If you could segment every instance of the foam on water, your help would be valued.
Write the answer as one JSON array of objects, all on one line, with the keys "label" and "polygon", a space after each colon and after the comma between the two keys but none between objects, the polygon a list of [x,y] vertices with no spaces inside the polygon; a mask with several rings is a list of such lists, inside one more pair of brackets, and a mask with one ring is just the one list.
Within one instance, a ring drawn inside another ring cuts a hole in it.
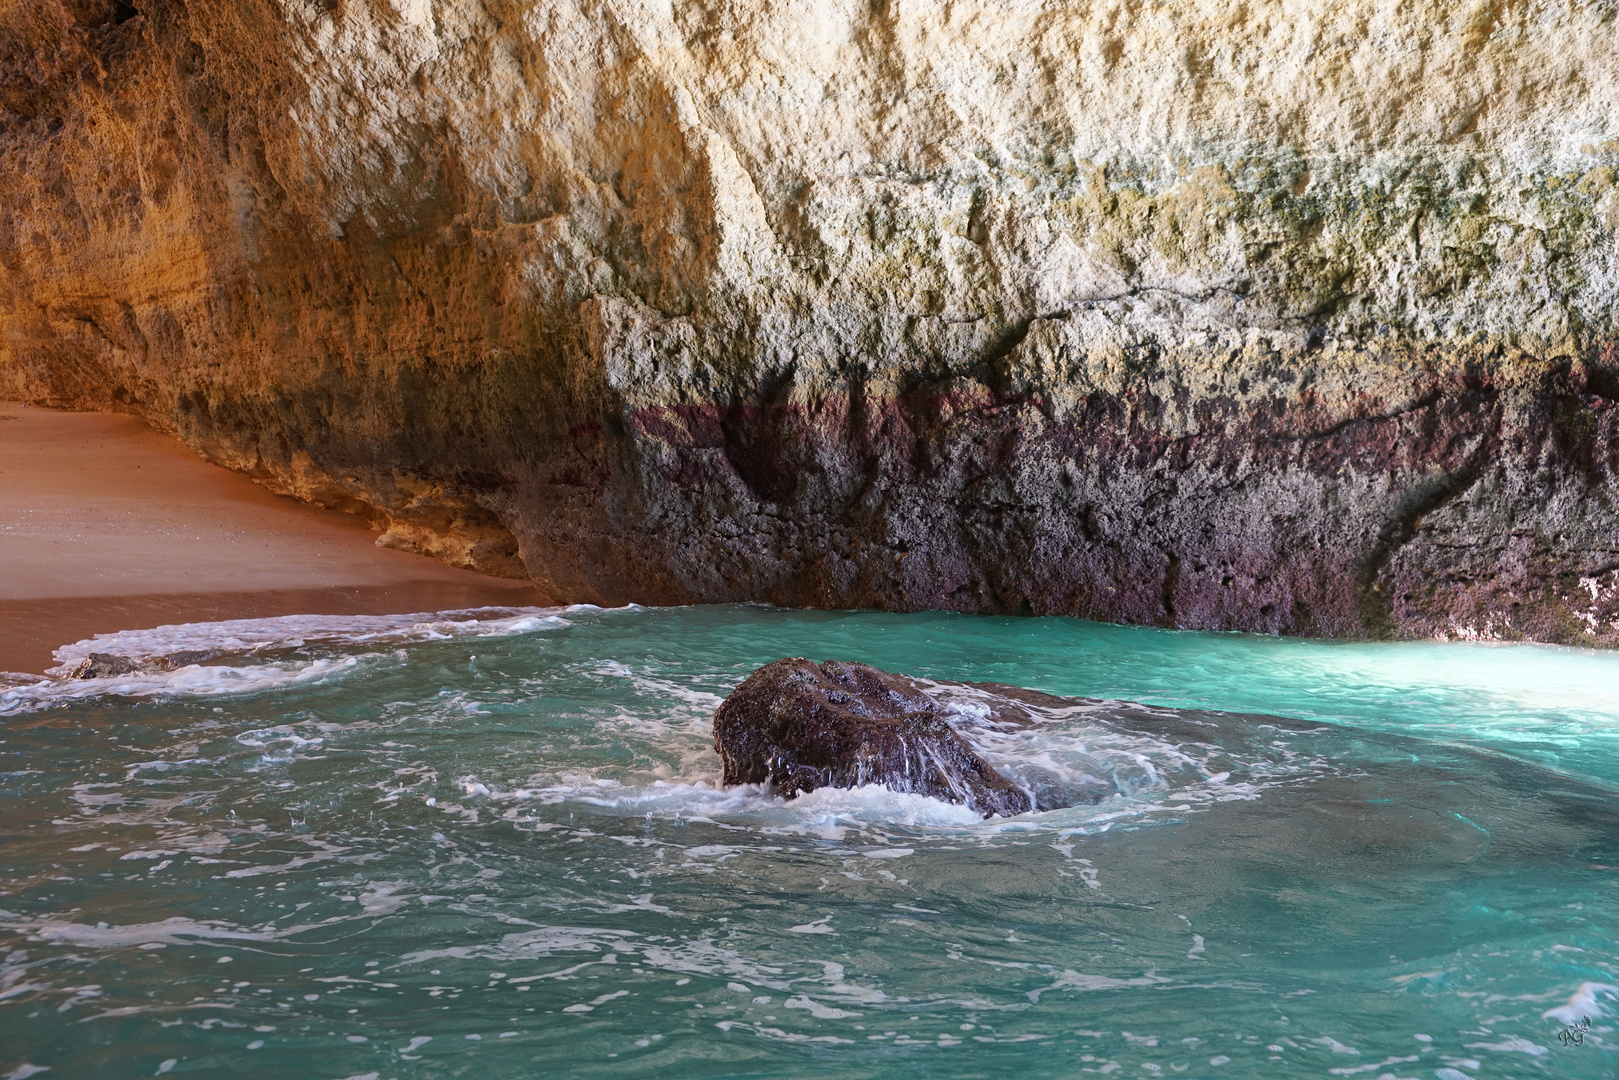
[{"label": "foam on water", "polygon": [[[996,828],[965,807],[872,784],[854,789],[822,789],[788,801],[760,784],[722,787],[710,720],[724,695],[648,675],[617,661],[597,665],[592,674],[625,682],[658,705],[652,714],[625,711],[594,721],[595,734],[651,745],[664,765],[646,773],[530,775],[523,786],[509,787],[494,779],[469,774],[460,780],[467,794],[503,808],[508,820],[525,820],[519,806],[527,801],[548,806],[576,804],[614,815],[738,822],[766,831],[839,838],[877,824],[993,835]],[[1109,723],[1123,703],[1095,702],[1056,708],[1028,707],[1038,724],[1020,730],[1004,730],[982,722],[988,712],[984,690],[926,683],[956,717],[959,730],[988,761],[1034,794],[1058,793],[1074,805],[1065,811],[1031,816],[1022,825],[1050,829],[1112,828],[1116,822],[1158,814],[1194,812],[1205,803],[1258,798],[1266,786],[1322,773],[1327,764],[1277,738],[1240,761],[1220,745],[1169,740]]]},{"label": "foam on water", "polygon": [[492,790],[470,778],[465,785],[495,805],[518,804],[503,811],[507,820],[519,822],[531,820],[519,807],[528,801],[544,805],[580,805],[612,816],[747,824],[764,835],[797,834],[844,840],[851,832],[878,825],[920,829],[964,830],[979,826],[982,818],[968,808],[913,793],[895,792],[879,784],[850,789],[821,789],[788,801],[762,785],[719,786],[716,780],[700,779],[689,782],[656,780],[646,785],[627,786],[611,780],[583,779],[540,789],[512,791]]},{"label": "foam on water", "polygon": [[56,665],[38,682],[0,688],[0,717],[105,696],[138,697],[205,697],[261,693],[339,677],[358,667],[367,654],[240,664],[186,663],[169,670],[156,669],[99,678],[75,679],[67,676],[91,653],[112,654],[138,665],[158,665],[177,656],[244,657],[318,647],[325,649],[406,645],[419,642],[501,637],[566,628],[568,612],[601,610],[586,604],[569,608],[485,608],[386,616],[294,616],[169,625],[97,635],[54,650]]},{"label": "foam on water", "polygon": [[187,665],[173,670],[89,679],[57,679],[0,690],[0,717],[73,702],[110,696],[131,697],[211,697],[264,692],[339,677],[357,667],[361,661],[355,657],[339,657],[299,662],[279,662],[240,666]]},{"label": "foam on water", "polygon": [[63,677],[90,653],[109,653],[140,663],[198,650],[218,654],[250,654],[320,645],[391,645],[472,637],[498,637],[566,626],[565,613],[600,610],[588,604],[565,608],[495,607],[397,615],[332,616],[300,615],[253,619],[165,625],[154,628],[99,634],[54,650],[57,665],[48,674]]}]

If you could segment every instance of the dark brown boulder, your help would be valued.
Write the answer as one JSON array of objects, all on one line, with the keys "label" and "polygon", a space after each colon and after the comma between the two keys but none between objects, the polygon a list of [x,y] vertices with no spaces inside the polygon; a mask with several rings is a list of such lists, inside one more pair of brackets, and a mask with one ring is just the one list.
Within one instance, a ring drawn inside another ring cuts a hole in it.
[{"label": "dark brown boulder", "polygon": [[714,717],[715,745],[723,761],[725,784],[772,782],[777,792],[788,798],[823,787],[850,788],[866,784],[883,784],[894,790],[920,794],[967,806],[987,817],[1016,815],[1036,809],[1032,796],[986,763],[947,722],[947,712],[910,679],[857,663],[830,661],[818,665],[804,658],[778,660],[757,670],[723,702]]},{"label": "dark brown boulder", "polygon": [[69,673],[68,678],[77,679],[86,679],[105,678],[141,672],[141,667],[126,657],[104,653],[90,653]]}]

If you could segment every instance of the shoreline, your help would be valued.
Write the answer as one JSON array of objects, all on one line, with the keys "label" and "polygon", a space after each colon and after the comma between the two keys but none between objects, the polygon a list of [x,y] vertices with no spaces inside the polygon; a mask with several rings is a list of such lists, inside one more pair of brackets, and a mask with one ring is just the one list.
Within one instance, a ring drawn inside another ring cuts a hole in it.
[{"label": "shoreline", "polygon": [[443,564],[425,556],[376,547],[374,531],[355,516],[271,493],[244,476],[201,460],[183,445],[127,415],[65,412],[0,401],[0,672],[39,673],[53,664],[54,649],[100,633],[170,624],[302,614],[343,615],[397,614],[489,606],[547,606],[554,601],[529,582],[495,578]]},{"label": "shoreline", "polygon": [[36,600],[0,600],[0,673],[41,675],[54,664],[54,650],[103,633],[179,624],[267,618],[294,615],[376,615],[430,613],[468,608],[550,606],[538,593],[466,586],[449,582],[411,582],[396,586],[289,590],[231,593],[205,593]]}]

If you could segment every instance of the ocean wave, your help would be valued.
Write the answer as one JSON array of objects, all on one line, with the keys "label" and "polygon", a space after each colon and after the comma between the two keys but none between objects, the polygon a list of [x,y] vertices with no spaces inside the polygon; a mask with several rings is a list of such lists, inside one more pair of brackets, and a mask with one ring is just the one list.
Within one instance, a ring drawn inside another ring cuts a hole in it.
[{"label": "ocean wave", "polygon": [[[393,615],[338,616],[310,615],[178,624],[101,634],[55,649],[56,664],[41,679],[0,685],[0,717],[103,696],[183,698],[242,695],[320,682],[355,670],[363,658],[354,656],[288,658],[233,664],[209,662],[237,657],[247,659],[312,647],[393,646],[452,639],[502,637],[566,628],[569,613],[599,610],[588,604],[568,607],[491,607]],[[116,672],[88,677],[74,674],[92,657],[113,659]]]},{"label": "ocean wave", "polygon": [[205,652],[215,656],[260,653],[305,647],[311,645],[386,645],[457,638],[503,636],[567,627],[566,613],[597,609],[588,604],[568,607],[490,607],[392,615],[306,615],[165,625],[153,628],[99,634],[54,650],[55,665],[46,674],[63,677],[93,653],[116,655],[138,665],[157,662],[181,654]]},{"label": "ocean wave", "polygon": [[361,662],[353,656],[301,662],[279,662],[243,666],[189,665],[169,671],[142,672],[101,678],[79,679],[61,678],[0,690],[0,717],[106,696],[183,698],[228,696],[268,691],[321,682],[354,670]]},{"label": "ocean wave", "polygon": [[1084,720],[1046,724],[1011,734],[964,727],[963,733],[995,767],[1025,785],[1057,786],[1084,795],[1064,809],[985,820],[969,807],[876,784],[847,788],[820,788],[787,800],[766,784],[722,786],[710,752],[681,755],[704,766],[699,774],[653,779],[569,773],[539,783],[508,786],[493,778],[470,775],[460,778],[465,799],[503,809],[501,815],[512,822],[541,821],[525,805],[536,808],[566,805],[609,816],[695,821],[745,826],[757,836],[796,835],[841,842],[863,834],[885,839],[895,833],[957,837],[966,832],[986,840],[1001,833],[1049,831],[1066,836],[1108,831],[1119,823],[1199,813],[1218,803],[1258,799],[1267,787],[1321,774],[1329,765],[1314,755],[1292,754],[1289,762],[1277,746],[1251,760],[1233,758],[1229,749],[1210,744],[1187,744],[1117,728],[1104,721],[1106,708],[1084,711]]}]

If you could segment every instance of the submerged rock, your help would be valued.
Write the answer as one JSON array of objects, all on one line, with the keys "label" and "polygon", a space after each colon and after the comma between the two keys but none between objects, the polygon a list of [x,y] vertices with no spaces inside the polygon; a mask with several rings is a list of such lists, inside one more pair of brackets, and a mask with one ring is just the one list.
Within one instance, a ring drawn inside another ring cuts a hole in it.
[{"label": "submerged rock", "polygon": [[106,653],[90,653],[67,673],[66,677],[72,679],[89,679],[172,671],[182,667],[200,663],[222,654],[219,650],[185,650],[157,657],[150,657],[138,661],[121,655]]},{"label": "submerged rock", "polygon": [[140,666],[125,657],[113,654],[99,653],[89,653],[67,676],[72,679],[91,679],[138,673],[142,670]]},{"label": "submerged rock", "polygon": [[772,782],[779,793],[790,798],[822,787],[849,788],[873,783],[965,805],[987,817],[1015,815],[1039,808],[1034,797],[985,762],[946,720],[948,713],[913,680],[857,663],[830,661],[818,665],[802,657],[774,661],[752,674],[722,703],[714,718],[715,746],[723,760],[725,784]]}]

